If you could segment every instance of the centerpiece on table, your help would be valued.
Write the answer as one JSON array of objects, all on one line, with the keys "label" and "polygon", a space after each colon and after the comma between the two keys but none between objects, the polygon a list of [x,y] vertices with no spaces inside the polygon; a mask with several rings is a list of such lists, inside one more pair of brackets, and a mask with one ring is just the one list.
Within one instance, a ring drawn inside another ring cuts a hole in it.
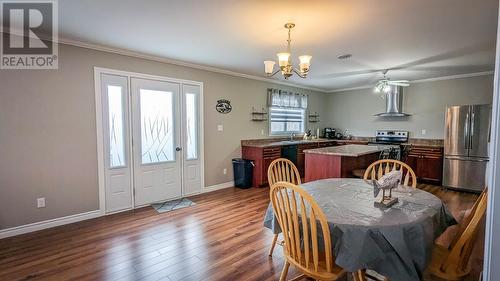
[{"label": "centerpiece on table", "polygon": [[[383,176],[378,180],[373,180],[374,192],[374,197],[377,197],[381,189],[382,191],[382,197],[380,201],[373,202],[376,207],[389,207],[398,202],[398,197],[392,197],[392,189],[397,188],[401,182],[402,176],[402,171],[395,170],[388,173]],[[388,191],[389,195],[386,195],[386,191]]]}]

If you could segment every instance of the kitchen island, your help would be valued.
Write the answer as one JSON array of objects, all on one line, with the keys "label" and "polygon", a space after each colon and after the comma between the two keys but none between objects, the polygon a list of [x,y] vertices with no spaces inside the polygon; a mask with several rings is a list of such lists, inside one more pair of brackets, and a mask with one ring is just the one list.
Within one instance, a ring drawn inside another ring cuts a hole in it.
[{"label": "kitchen island", "polygon": [[328,178],[346,178],[353,177],[352,171],[356,169],[362,169],[366,168],[372,163],[378,160],[380,152],[384,149],[382,147],[365,145],[351,144],[339,146],[327,147],[314,149],[304,150],[305,156],[305,182]]}]

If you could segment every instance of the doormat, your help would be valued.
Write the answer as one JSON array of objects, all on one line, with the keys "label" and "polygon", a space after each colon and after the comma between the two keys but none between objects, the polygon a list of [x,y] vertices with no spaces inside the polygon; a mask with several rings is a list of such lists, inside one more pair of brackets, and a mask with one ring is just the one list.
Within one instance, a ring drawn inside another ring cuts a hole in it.
[{"label": "doormat", "polygon": [[162,213],[191,206],[195,205],[197,204],[190,200],[185,198],[180,198],[182,199],[177,199],[160,203],[155,203],[151,205],[157,212]]}]

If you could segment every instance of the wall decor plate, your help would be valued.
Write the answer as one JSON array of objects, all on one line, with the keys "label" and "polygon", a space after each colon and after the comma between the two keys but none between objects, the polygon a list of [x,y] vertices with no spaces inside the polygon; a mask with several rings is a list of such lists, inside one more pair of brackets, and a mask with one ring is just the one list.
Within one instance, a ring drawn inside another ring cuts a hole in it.
[{"label": "wall decor plate", "polygon": [[216,108],[217,112],[224,114],[231,112],[232,108],[232,107],[229,100],[223,99],[221,99],[217,101]]}]

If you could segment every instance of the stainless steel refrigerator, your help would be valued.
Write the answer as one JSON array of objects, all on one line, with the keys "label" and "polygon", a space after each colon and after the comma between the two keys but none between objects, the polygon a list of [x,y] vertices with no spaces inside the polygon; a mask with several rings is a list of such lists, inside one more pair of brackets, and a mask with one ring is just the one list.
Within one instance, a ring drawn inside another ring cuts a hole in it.
[{"label": "stainless steel refrigerator", "polygon": [[488,161],[488,149],[490,133],[491,105],[468,105],[464,106],[451,106],[446,108],[444,151],[443,186],[452,188],[478,192],[482,191],[485,186],[485,174]]}]

